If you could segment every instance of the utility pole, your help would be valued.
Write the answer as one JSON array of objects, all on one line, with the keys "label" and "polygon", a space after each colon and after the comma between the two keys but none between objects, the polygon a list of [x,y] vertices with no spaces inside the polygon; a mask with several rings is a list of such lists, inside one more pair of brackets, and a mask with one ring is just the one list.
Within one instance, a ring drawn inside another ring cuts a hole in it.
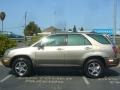
[{"label": "utility pole", "polygon": [[26,24],[27,12],[25,12],[25,26],[26,28]]},{"label": "utility pole", "polygon": [[2,22],[2,33],[3,31],[3,20]]},{"label": "utility pole", "polygon": [[113,43],[116,44],[116,37],[115,39],[116,35],[116,29],[117,19],[116,21],[117,13],[117,0],[114,0],[113,7]]},{"label": "utility pole", "polygon": [[[27,16],[27,12],[25,12],[25,19],[24,28],[26,28],[26,22]],[[24,30],[25,42],[25,44],[27,40],[26,35]]]}]

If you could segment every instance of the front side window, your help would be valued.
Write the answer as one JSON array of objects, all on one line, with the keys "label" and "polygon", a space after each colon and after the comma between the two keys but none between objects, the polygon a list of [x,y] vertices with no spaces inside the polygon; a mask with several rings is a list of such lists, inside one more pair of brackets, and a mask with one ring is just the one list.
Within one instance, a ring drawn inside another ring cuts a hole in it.
[{"label": "front side window", "polygon": [[64,46],[65,44],[65,35],[51,35],[53,36],[49,36],[45,38],[43,38],[41,44],[44,44],[46,46]]},{"label": "front side window", "polygon": [[68,35],[68,46],[73,46],[86,45],[91,45],[89,41],[82,35],[70,34],[72,35]]}]

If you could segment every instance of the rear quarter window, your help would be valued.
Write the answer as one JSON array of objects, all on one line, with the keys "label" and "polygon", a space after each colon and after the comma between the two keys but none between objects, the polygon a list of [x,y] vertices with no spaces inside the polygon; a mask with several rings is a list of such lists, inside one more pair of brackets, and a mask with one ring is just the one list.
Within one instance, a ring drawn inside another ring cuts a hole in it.
[{"label": "rear quarter window", "polygon": [[73,46],[86,45],[91,45],[91,44],[83,35],[77,34],[79,35],[75,34],[71,34],[69,35],[68,36],[68,46]]},{"label": "rear quarter window", "polygon": [[102,35],[92,34],[88,34],[88,36],[89,36],[98,42],[102,44],[111,44],[109,40],[104,36]]}]

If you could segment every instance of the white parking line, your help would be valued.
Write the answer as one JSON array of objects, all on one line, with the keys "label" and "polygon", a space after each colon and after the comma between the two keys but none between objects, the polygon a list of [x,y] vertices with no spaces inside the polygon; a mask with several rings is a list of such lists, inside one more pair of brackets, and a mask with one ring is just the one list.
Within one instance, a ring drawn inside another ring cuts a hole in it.
[{"label": "white parking line", "polygon": [[82,77],[85,83],[85,84],[89,85],[90,83],[87,78],[83,76],[84,77]]},{"label": "white parking line", "polygon": [[0,79],[0,83],[2,83],[11,77],[13,76],[11,75],[9,75],[5,77],[1,80]]}]

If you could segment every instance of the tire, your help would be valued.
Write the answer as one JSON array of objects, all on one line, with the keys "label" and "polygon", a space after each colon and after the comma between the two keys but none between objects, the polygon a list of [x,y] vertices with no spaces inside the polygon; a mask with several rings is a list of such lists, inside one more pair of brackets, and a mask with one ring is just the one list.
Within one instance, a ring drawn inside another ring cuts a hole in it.
[{"label": "tire", "polygon": [[12,68],[13,72],[15,75],[20,77],[29,76],[31,74],[32,70],[32,65],[31,61],[27,58],[23,57],[19,57],[15,58],[15,59],[12,64]]},{"label": "tire", "polygon": [[104,71],[105,69],[103,63],[98,59],[91,59],[85,63],[84,68],[84,72],[87,77],[91,78],[95,78],[102,77],[104,75]]}]

